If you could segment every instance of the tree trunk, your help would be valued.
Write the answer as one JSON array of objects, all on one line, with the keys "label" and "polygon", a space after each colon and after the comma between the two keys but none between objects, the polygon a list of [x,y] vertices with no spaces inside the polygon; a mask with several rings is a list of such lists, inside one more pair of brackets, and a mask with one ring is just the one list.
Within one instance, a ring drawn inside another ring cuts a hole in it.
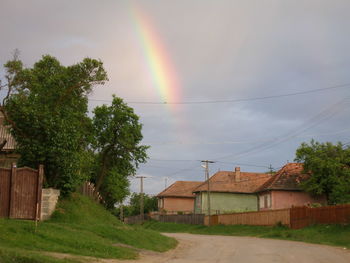
[{"label": "tree trunk", "polygon": [[99,174],[97,178],[95,189],[98,193],[99,191],[101,186],[106,175],[107,171],[107,156],[109,152],[109,149],[108,149],[103,153],[102,162],[102,167]]}]

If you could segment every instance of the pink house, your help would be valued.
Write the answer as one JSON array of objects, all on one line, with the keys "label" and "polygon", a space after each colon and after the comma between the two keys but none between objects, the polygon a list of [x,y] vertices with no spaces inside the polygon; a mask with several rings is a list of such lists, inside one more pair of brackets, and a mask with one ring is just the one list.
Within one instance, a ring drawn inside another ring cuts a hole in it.
[{"label": "pink house", "polygon": [[177,181],[171,185],[157,195],[158,201],[158,210],[168,213],[168,214],[181,212],[184,213],[194,213],[194,206],[195,194],[193,194],[193,190],[203,182],[191,181]]},{"label": "pink house", "polygon": [[288,163],[279,170],[276,174],[257,190],[257,192],[259,199],[259,210],[281,209],[285,208],[289,208],[293,206],[302,206],[311,204],[316,203],[325,204],[326,200],[325,196],[314,196],[306,192],[301,189],[299,184],[303,181],[308,179],[309,175],[303,173],[303,165],[299,163]]}]

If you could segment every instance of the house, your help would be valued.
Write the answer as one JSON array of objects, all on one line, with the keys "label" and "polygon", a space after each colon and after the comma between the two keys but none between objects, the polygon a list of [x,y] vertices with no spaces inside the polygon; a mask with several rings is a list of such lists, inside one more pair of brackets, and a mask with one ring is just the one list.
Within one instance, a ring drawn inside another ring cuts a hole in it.
[{"label": "house", "polygon": [[[271,175],[264,173],[241,172],[240,167],[236,167],[234,171],[220,171],[216,173],[209,179],[210,195],[210,208],[211,214],[250,211],[258,211],[258,201],[257,196],[254,192],[258,189],[271,178]],[[208,180],[198,186],[193,192],[196,194],[195,199],[195,213],[203,213],[207,214],[208,208],[207,196],[208,190]]]},{"label": "house", "polygon": [[16,163],[19,157],[19,155],[15,153],[15,148],[16,144],[15,140],[9,131],[9,126],[4,125],[4,117],[0,112],[0,144],[2,148],[0,148],[0,167],[9,168],[10,168],[12,163]]},{"label": "house", "polygon": [[307,193],[301,189],[300,184],[303,181],[308,179],[310,175],[304,174],[303,171],[303,164],[299,163],[289,163],[284,166],[263,185],[257,191],[259,198],[259,210],[279,209],[288,208],[295,206],[302,206],[314,203],[326,203],[326,199],[325,196],[312,196],[311,194]]},{"label": "house", "polygon": [[194,188],[195,188],[203,182],[191,181],[177,181],[168,187],[163,191],[157,195],[158,201],[158,210],[168,213],[193,213],[194,209],[194,202],[195,196],[193,193]]}]

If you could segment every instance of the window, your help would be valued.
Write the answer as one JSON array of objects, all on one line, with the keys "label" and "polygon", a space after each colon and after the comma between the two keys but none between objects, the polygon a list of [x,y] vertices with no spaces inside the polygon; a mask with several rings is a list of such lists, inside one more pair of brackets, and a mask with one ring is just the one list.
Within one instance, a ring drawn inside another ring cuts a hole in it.
[{"label": "window", "polygon": [[271,208],[271,194],[269,193],[261,195],[259,197],[259,207],[262,208]]},{"label": "window", "polygon": [[197,194],[195,198],[195,201],[196,205],[195,205],[197,209],[200,209],[201,207],[201,194]]},{"label": "window", "polygon": [[164,207],[164,203],[163,198],[159,198],[161,199],[158,199],[158,205],[159,209],[165,208]]}]

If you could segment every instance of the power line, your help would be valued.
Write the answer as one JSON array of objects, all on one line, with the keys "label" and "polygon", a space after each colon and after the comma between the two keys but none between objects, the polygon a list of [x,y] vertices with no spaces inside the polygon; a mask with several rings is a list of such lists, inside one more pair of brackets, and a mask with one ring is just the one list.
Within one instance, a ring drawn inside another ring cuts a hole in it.
[{"label": "power line", "polygon": [[213,159],[216,160],[225,159],[229,157],[240,158],[248,154],[260,152],[266,150],[290,139],[294,138],[301,133],[309,129],[314,127],[319,124],[323,121],[328,119],[335,115],[344,105],[349,98],[346,98],[332,105],[328,108],[302,124],[296,129],[289,132],[283,136],[270,141],[251,148],[240,153],[236,154],[232,154],[215,158]]},{"label": "power line", "polygon": [[[256,147],[251,148],[247,150],[237,154],[232,154],[214,159],[218,162],[221,163],[238,164],[236,163],[232,163],[220,161],[218,160],[234,156],[234,158],[240,158],[244,155],[263,151],[275,146],[280,143],[284,142],[292,138],[295,138],[299,134],[317,125],[323,121],[329,119],[334,115],[343,107],[345,103],[349,98],[346,98],[335,104],[323,111],[318,114],[301,125],[296,129],[289,132],[286,135],[279,138],[275,138],[271,140]],[[173,162],[193,162],[198,160],[161,159],[149,159],[154,161]],[[192,170],[198,166],[196,166],[183,169],[177,171],[173,173],[166,175],[169,176],[176,175],[176,174]],[[257,165],[251,164],[245,164],[241,163],[240,165],[268,168],[268,166]]]},{"label": "power line", "polygon": [[[300,95],[302,95],[330,90],[331,90],[348,87],[350,86],[350,83],[344,83],[346,84],[341,84],[339,85],[316,89],[298,92],[290,93],[275,95],[264,96],[260,97],[245,98],[237,99],[221,100],[217,100],[195,101],[173,102],[165,102],[167,101],[159,102],[136,101],[126,101],[127,103],[132,104],[156,105],[179,104],[187,105],[194,104],[204,104],[227,103],[233,103],[237,102],[254,101],[269,99],[285,97]],[[95,99],[89,99],[90,101],[103,102],[112,102],[111,100]]]},{"label": "power line", "polygon": [[150,158],[149,160],[153,161],[157,161],[170,162],[195,162],[193,161],[197,162],[199,160],[187,160],[171,159],[156,159]]},{"label": "power line", "polygon": [[[233,144],[249,144],[263,142],[269,142],[279,138],[273,138],[269,137],[271,138],[263,138],[259,140],[235,141],[220,141],[214,142],[216,141],[208,142],[161,142],[158,144],[155,142],[146,142],[143,144],[147,145],[151,145],[153,147],[157,146],[176,145],[180,145],[178,144],[185,145],[212,145]],[[348,129],[343,129],[343,130],[325,133],[306,134],[297,136],[294,137],[296,138],[302,138],[320,136],[332,135],[339,134],[350,131],[349,127]],[[192,160],[195,161],[197,160]]]},{"label": "power line", "polygon": [[269,168],[269,166],[258,165],[252,164],[240,163],[226,162],[220,161],[216,161],[217,163],[230,164],[244,166],[256,167],[261,168]]}]

